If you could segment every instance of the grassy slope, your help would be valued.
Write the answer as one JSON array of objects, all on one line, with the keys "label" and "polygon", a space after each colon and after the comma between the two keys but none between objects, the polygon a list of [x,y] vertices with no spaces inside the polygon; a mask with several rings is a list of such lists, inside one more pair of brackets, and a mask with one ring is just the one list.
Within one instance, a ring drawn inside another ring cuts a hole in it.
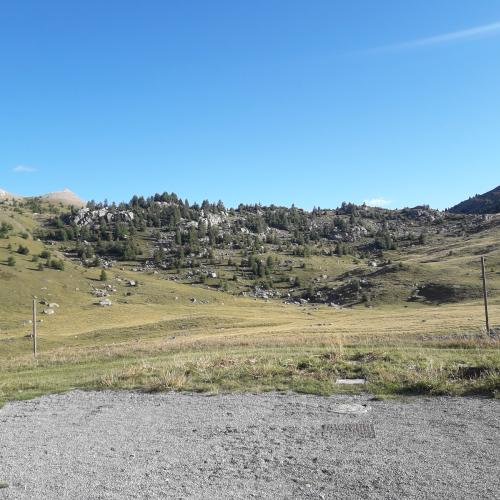
[{"label": "grassy slope", "polygon": [[[327,394],[343,389],[334,383],[338,376],[367,376],[369,390],[379,394],[406,393],[483,393],[498,396],[500,365],[499,345],[481,335],[483,309],[480,301],[438,306],[404,303],[409,284],[424,280],[479,285],[477,254],[487,250],[490,287],[500,289],[500,264],[499,235],[493,231],[465,239],[448,237],[405,254],[387,253],[394,260],[405,261],[401,271],[376,277],[387,291],[374,309],[359,307],[341,310],[326,307],[294,306],[272,301],[268,303],[168,281],[163,274],[137,274],[128,265],[108,271],[109,281],[118,291],[111,296],[112,308],[96,307],[97,299],[89,294],[92,287],[100,286],[98,269],[87,270],[67,260],[65,271],[37,270],[30,257],[44,248],[42,243],[13,236],[0,242],[0,402],[75,387],[138,387],[153,390],[179,389],[202,390],[294,390]],[[33,294],[61,305],[52,316],[40,316],[38,361],[32,361],[30,340],[23,336],[32,328],[25,323],[31,316],[31,298]],[[351,258],[314,257],[307,259],[306,270],[296,269],[309,278],[326,274],[333,276],[356,268]],[[33,217],[3,210],[0,216],[14,224],[16,233],[34,228],[37,223]],[[498,294],[492,296],[491,315],[493,323],[500,324],[500,302]],[[15,251],[20,243],[30,247],[30,255],[20,255],[5,248],[10,243]],[[479,366],[480,376],[473,379],[460,365]],[[125,279],[139,280],[139,287],[133,288],[125,285]],[[15,255],[16,267],[6,266],[8,255]],[[54,256],[63,257],[54,249]]]}]

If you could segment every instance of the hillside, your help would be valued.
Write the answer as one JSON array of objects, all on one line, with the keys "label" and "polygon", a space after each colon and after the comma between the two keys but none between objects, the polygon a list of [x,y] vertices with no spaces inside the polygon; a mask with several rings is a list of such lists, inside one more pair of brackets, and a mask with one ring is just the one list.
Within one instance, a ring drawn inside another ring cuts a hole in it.
[{"label": "hillside", "polygon": [[[295,208],[240,205],[237,209],[226,209],[222,203],[187,204],[174,194],[163,194],[146,199],[136,197],[127,204],[105,206],[101,204],[49,218],[36,235],[43,240],[62,244],[66,256],[83,266],[113,268],[126,261],[138,273],[155,271],[170,281],[204,287],[239,295],[292,302],[324,303],[336,307],[363,303],[367,305],[412,301],[449,302],[481,297],[480,282],[469,277],[481,251],[477,246],[486,237],[490,243],[487,252],[494,266],[500,258],[495,246],[500,229],[500,217],[486,218],[476,215],[458,215],[422,207],[399,210],[390,210],[345,204],[336,209],[315,209],[310,212]],[[470,263],[463,263],[466,256],[470,256]]]},{"label": "hillside", "polygon": [[[140,387],[152,390],[177,389],[204,390],[294,390],[327,394],[338,391],[334,377],[368,377],[368,389],[376,393],[466,393],[476,391],[493,396],[499,388],[499,349],[481,333],[484,326],[479,261],[479,255],[486,255],[492,327],[500,325],[500,215],[487,218],[434,211],[426,207],[393,211],[345,204],[337,209],[319,209],[309,212],[295,208],[250,206],[227,209],[220,203],[189,204],[170,194],[147,198],[134,198],[128,204],[71,209],[39,198],[0,203],[0,401],[74,387]],[[29,334],[32,296],[38,297],[40,356],[33,365]],[[484,375],[472,379],[461,377],[463,363],[483,367]]]},{"label": "hillside", "polygon": [[494,189],[481,195],[476,195],[460,203],[449,209],[450,212],[464,214],[491,214],[500,213],[500,185]]},{"label": "hillside", "polygon": [[33,238],[59,252],[61,258],[84,270],[97,269],[128,269],[139,276],[152,272],[167,281],[238,295],[298,304],[307,303],[326,304],[335,307],[363,304],[367,306],[415,302],[439,304],[481,298],[481,284],[476,273],[479,255],[486,255],[491,270],[490,293],[494,297],[500,287],[495,266],[500,265],[500,216],[488,217],[440,212],[426,207],[392,210],[345,204],[336,209],[315,209],[310,212],[295,208],[240,205],[237,209],[226,209],[222,202],[189,205],[173,193],[146,198],[134,197],[129,204],[112,205],[92,204],[85,208],[69,210],[44,198],[12,202],[1,205],[0,218],[25,238]]}]

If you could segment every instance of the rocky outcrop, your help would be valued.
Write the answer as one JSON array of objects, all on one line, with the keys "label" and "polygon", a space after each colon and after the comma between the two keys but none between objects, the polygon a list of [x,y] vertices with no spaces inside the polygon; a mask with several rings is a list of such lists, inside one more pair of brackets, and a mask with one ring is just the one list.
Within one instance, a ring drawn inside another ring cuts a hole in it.
[{"label": "rocky outcrop", "polygon": [[105,207],[100,209],[92,210],[85,208],[80,209],[74,217],[73,220],[78,226],[96,226],[103,219],[106,223],[119,222],[132,222],[134,219],[134,215],[133,211],[124,211],[114,210],[108,207]]}]

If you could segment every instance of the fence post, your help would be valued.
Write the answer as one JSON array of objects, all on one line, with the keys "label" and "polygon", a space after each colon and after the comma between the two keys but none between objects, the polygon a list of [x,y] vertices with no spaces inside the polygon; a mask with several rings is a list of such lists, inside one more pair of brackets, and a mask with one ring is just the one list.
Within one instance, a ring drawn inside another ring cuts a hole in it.
[{"label": "fence post", "polygon": [[36,315],[37,317],[36,310],[36,297],[33,297],[32,312],[32,328],[33,350],[33,354],[36,359],[37,353],[37,325],[36,321],[37,321]]},{"label": "fence post", "polygon": [[483,255],[481,258],[482,277],[483,285],[483,295],[484,301],[485,317],[487,334],[489,335],[490,333],[489,321],[488,304],[488,300],[486,283],[485,262],[485,258]]}]

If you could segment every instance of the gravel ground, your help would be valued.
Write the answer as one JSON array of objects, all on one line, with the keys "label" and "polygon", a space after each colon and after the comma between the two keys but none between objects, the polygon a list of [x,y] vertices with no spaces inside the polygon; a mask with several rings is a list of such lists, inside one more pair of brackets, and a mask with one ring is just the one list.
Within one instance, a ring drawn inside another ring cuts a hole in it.
[{"label": "gravel ground", "polygon": [[153,395],[134,392],[75,392],[49,396],[30,401],[10,403],[0,410],[0,481],[5,481],[9,487],[0,490],[0,499],[45,499],[268,498],[340,498],[401,499],[405,498],[488,499],[500,498],[500,400],[457,398],[421,398],[404,401],[372,401],[368,395],[323,397],[288,394],[203,395],[170,393]]}]

